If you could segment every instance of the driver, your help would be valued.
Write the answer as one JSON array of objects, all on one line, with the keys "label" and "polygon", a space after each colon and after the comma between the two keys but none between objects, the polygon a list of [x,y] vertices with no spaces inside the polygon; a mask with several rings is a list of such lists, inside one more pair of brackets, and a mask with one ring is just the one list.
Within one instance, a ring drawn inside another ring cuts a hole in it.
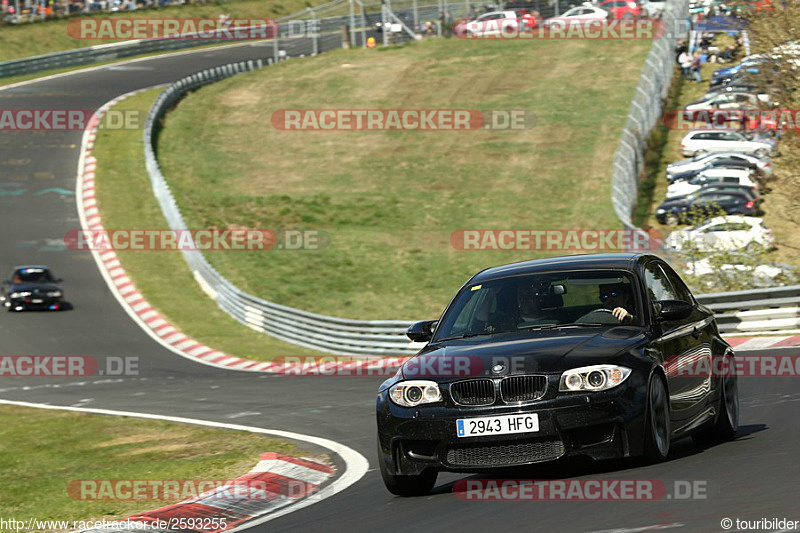
[{"label": "driver", "polygon": [[611,310],[613,316],[621,322],[626,321],[633,322],[636,317],[627,310],[633,308],[632,294],[629,285],[621,283],[615,283],[613,284],[604,284],[599,286],[599,297],[605,309]]}]

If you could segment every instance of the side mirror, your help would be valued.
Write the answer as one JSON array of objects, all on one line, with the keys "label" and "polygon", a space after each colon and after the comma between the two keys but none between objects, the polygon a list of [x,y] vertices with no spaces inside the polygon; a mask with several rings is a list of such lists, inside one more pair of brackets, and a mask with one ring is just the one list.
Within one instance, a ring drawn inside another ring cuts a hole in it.
[{"label": "side mirror", "polygon": [[407,330],[406,334],[411,341],[416,342],[427,342],[431,340],[433,332],[438,324],[438,320],[431,320],[427,321],[423,321],[415,323]]},{"label": "side mirror", "polygon": [[554,295],[563,295],[567,293],[567,289],[565,285],[561,284],[556,284],[551,286],[551,294]]},{"label": "side mirror", "polygon": [[692,304],[683,301],[675,300],[664,300],[656,302],[657,318],[663,321],[681,320],[690,316],[694,308]]}]

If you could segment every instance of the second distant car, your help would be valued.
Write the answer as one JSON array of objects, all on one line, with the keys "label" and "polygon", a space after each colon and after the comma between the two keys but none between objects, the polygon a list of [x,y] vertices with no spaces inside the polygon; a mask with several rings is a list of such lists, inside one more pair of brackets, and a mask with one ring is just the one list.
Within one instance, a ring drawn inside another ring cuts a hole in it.
[{"label": "second distant car", "polygon": [[3,305],[10,311],[37,310],[57,310],[66,309],[67,305],[64,299],[64,292],[58,285],[62,280],[54,276],[48,267],[40,265],[16,266],[12,272],[10,278],[3,283]]}]

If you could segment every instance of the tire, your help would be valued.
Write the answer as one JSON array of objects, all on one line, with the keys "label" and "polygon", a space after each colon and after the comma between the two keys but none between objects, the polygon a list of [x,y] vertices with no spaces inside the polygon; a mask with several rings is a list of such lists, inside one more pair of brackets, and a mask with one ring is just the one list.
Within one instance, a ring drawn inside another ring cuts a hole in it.
[{"label": "tire", "polygon": [[645,420],[645,429],[644,456],[650,462],[664,462],[669,455],[671,434],[669,415],[669,396],[663,379],[657,374],[652,374],[648,388],[647,397],[647,408]]},{"label": "tire", "polygon": [[764,158],[768,157],[769,153],[768,149],[761,148],[757,150],[756,149],[755,154],[756,156],[763,159]]},{"label": "tire", "polygon": [[673,213],[669,213],[671,214],[666,215],[665,220],[666,224],[670,226],[677,226],[680,221],[679,216]]},{"label": "tire", "polygon": [[425,470],[421,475],[400,476],[389,473],[382,456],[384,455],[378,442],[378,460],[383,481],[388,491],[395,495],[408,497],[413,496],[420,496],[427,495],[435,485],[439,473],[435,470],[431,469]]},{"label": "tire", "polygon": [[704,150],[697,150],[694,155],[693,157],[694,159],[698,159],[707,155],[708,153],[708,151]]},{"label": "tire", "polygon": [[[718,415],[713,425],[699,432],[692,436],[694,441],[699,444],[705,444],[730,440],[735,437],[738,430],[739,412],[738,383],[738,379],[734,372],[730,375],[722,376],[720,395],[718,403]],[[734,368],[734,364],[729,364],[725,368]]]}]

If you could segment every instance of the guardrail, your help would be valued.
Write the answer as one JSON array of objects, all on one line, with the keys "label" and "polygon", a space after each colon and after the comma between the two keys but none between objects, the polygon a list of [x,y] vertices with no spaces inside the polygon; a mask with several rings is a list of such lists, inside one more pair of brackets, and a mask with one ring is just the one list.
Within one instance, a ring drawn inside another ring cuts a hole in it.
[{"label": "guardrail", "polygon": [[[367,355],[402,355],[414,353],[419,348],[405,337],[405,331],[413,322],[401,320],[351,320],[312,313],[273,303],[243,292],[228,281],[213,268],[200,251],[183,251],[184,257],[201,287],[226,312],[242,323],[255,330],[295,344],[327,352]],[[154,193],[171,229],[179,230],[188,229],[156,159],[152,142],[158,122],[170,107],[186,93],[204,85],[215,82],[239,73],[254,70],[273,63],[273,58],[263,61],[248,61],[202,71],[171,84],[159,95],[149,113],[145,124],[144,135],[146,166]],[[286,56],[310,55],[315,49],[311,41],[298,40]],[[333,35],[319,41],[318,51],[326,51],[341,46],[341,36]]]},{"label": "guardrail", "polygon": [[711,293],[697,296],[698,301],[711,309],[715,314],[719,328],[722,333],[745,332],[764,332],[800,329],[800,285],[720,293]]},{"label": "guardrail", "polygon": [[[315,35],[308,37],[313,44],[326,37],[326,34],[336,34],[341,39],[340,33],[343,27],[349,27],[353,46],[364,46],[367,36],[377,37],[372,27],[382,20],[381,3],[366,3],[359,0],[333,0],[333,1],[277,20],[278,26],[277,38],[273,39],[275,60],[279,57],[279,50],[286,40],[293,40],[299,35]],[[15,60],[0,62],[0,78],[34,73],[50,69],[70,67],[124,58],[156,52],[165,52],[206,45],[236,42],[228,38],[215,39],[153,38],[104,44]],[[393,11],[395,15],[405,20],[437,19],[442,8],[459,14],[464,4],[442,3],[438,5],[417,6],[415,1],[412,7],[404,6]],[[324,18],[319,16],[324,13],[338,13]],[[355,1],[360,5],[360,12],[355,11]],[[368,13],[367,9],[374,9],[374,13]],[[215,30],[217,34],[226,30]]]}]

